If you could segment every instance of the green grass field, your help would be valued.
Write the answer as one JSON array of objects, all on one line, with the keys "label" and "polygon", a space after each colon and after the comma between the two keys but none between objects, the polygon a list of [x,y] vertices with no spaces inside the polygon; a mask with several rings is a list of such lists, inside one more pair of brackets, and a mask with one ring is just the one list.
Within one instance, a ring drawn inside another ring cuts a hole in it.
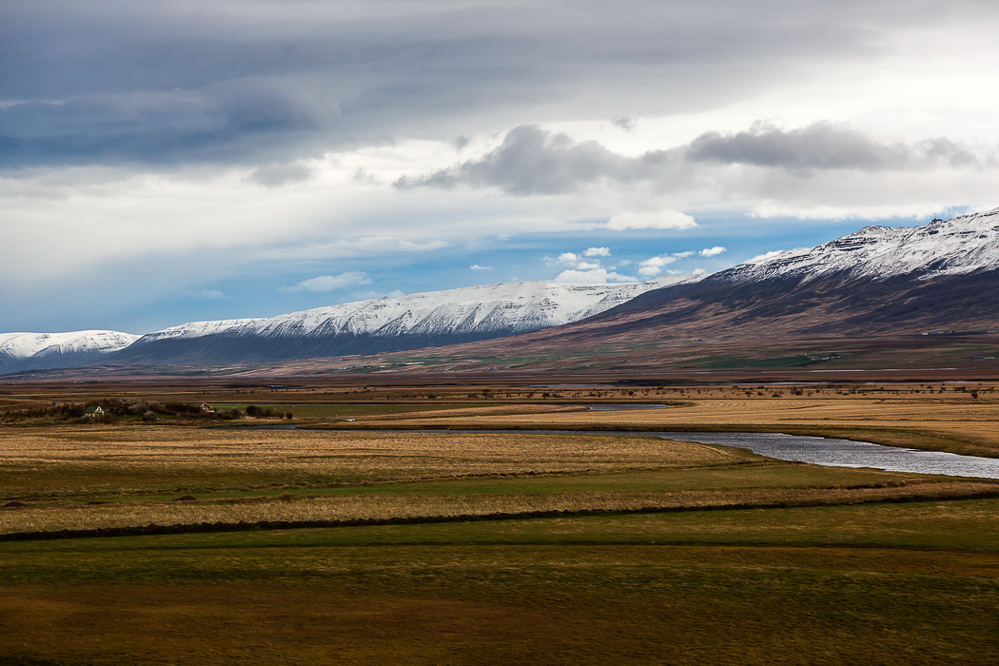
[{"label": "green grass field", "polygon": [[980,500],[939,503],[598,517],[438,525],[421,525],[73,540],[0,544],[0,652],[7,663],[41,664],[430,663],[751,663],[811,663],[986,664],[998,658],[999,544],[990,536],[999,501]]},{"label": "green grass field", "polygon": [[[283,414],[289,412],[301,418],[343,419],[348,417],[377,416],[447,409],[457,409],[465,406],[465,403],[407,403],[385,404],[355,403],[331,404],[301,402],[303,403],[220,403],[213,405],[216,409],[223,410],[237,408],[244,412],[249,404],[253,404],[259,407],[273,409]],[[237,423],[233,425],[245,425],[245,423]]]}]

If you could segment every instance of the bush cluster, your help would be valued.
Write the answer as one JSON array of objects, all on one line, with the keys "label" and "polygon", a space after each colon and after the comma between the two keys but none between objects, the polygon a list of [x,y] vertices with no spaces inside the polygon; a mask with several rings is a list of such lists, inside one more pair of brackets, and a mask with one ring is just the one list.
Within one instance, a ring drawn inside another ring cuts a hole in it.
[{"label": "bush cluster", "polygon": [[[49,406],[5,412],[0,417],[0,421],[13,422],[37,419],[49,419],[93,423],[110,423],[124,417],[139,417],[146,422],[154,422],[161,416],[172,416],[184,418],[223,420],[231,420],[241,418],[244,414],[236,408],[208,413],[202,410],[200,404],[191,403],[146,401],[123,399],[103,399],[80,403],[62,403]],[[98,406],[104,411],[104,415],[86,416],[87,408]]]},{"label": "bush cluster", "polygon": [[[252,405],[247,405],[245,412],[248,417],[257,418],[282,418],[286,416],[285,413],[273,408],[263,407]],[[291,418],[290,412],[287,418]]]}]

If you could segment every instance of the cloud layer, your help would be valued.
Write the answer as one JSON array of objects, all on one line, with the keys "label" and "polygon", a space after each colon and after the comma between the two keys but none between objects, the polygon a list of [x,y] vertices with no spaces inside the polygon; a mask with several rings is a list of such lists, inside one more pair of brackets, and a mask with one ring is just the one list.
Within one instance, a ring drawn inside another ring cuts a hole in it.
[{"label": "cloud layer", "polygon": [[807,179],[828,171],[901,172],[935,169],[995,169],[999,164],[999,153],[994,146],[983,149],[962,145],[942,137],[913,142],[887,141],[844,125],[820,121],[807,126],[788,130],[768,123],[755,123],[750,129],[733,133],[706,132],[683,146],[648,151],[634,158],[618,154],[594,141],[577,142],[565,133],[554,133],[535,126],[521,126],[508,132],[500,146],[482,156],[418,178],[404,177],[395,182],[398,188],[432,187],[448,189],[460,186],[495,187],[514,195],[543,195],[573,193],[599,182],[625,185],[650,181],[665,189],[697,179],[697,169],[740,166],[783,171]]},{"label": "cloud layer", "polygon": [[[494,2],[483,0],[288,2],[273,0],[159,0],[6,0],[0,30],[0,330],[30,329],[166,326],[191,318],[267,315],[357,297],[367,283],[378,293],[462,286],[467,279],[636,280],[677,270],[712,270],[773,249],[821,242],[846,232],[837,219],[903,221],[996,205],[998,125],[996,121],[999,5],[971,0],[913,5],[903,0],[800,1],[668,0]],[[114,298],[84,303],[77,294],[114,287]],[[567,246],[574,258],[554,261]]]},{"label": "cloud layer", "polygon": [[[789,130],[768,122],[756,122],[748,129],[732,132],[707,131],[684,145],[646,151],[633,157],[615,152],[593,140],[578,142],[565,133],[552,132],[536,126],[522,126],[509,131],[498,146],[483,155],[419,177],[403,177],[394,182],[398,189],[435,188],[451,191],[457,188],[497,189],[511,196],[553,196],[612,190],[630,195],[618,212],[610,212],[606,225],[611,230],[648,229],[685,229],[697,226],[694,218],[682,211],[706,204],[745,200],[753,214],[813,217],[878,217],[918,213],[939,196],[941,177],[959,197],[979,197],[988,192],[988,183],[999,175],[999,150],[993,145],[967,145],[942,137],[906,141],[879,137],[844,124],[821,121]],[[952,180],[957,173],[966,178],[963,188]],[[908,184],[903,191],[897,191],[900,183]]]},{"label": "cloud layer", "polygon": [[[5,3],[0,118],[0,165],[86,164],[283,163],[344,147],[414,136],[442,139],[470,131],[580,116],[615,118],[616,126],[634,130],[637,116],[683,113],[728,104],[746,95],[806,79],[809,66],[870,57],[884,51],[889,32],[994,20],[996,11],[985,3],[955,1],[924,13],[898,1],[818,3],[780,1],[624,2],[612,10],[603,4],[552,1],[505,7],[479,1],[433,1],[384,6],[369,2],[305,3],[224,1],[201,5],[179,0],[156,2],[12,0]],[[500,182],[511,191],[555,191],[593,176],[586,163],[603,173],[608,154],[585,141],[571,149],[550,181],[536,177],[523,184],[511,169],[517,162],[499,159],[460,175]],[[693,152],[705,159],[785,159],[750,136],[736,143],[705,139]],[[864,145],[844,148],[836,159],[849,163],[907,159],[905,155],[870,153]],[[532,137],[512,134],[518,148],[530,145]],[[495,157],[513,158],[518,151],[505,151]],[[790,137],[809,142],[822,137]]]}]

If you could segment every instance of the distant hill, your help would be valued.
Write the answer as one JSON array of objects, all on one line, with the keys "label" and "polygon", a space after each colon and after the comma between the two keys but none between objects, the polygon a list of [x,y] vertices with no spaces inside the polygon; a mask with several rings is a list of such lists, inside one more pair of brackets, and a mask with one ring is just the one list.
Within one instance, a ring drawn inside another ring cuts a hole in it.
[{"label": "distant hill", "polygon": [[640,293],[672,283],[695,281],[701,276],[659,278],[650,282],[606,285],[566,285],[540,281],[478,286],[339,304],[270,318],[213,321],[189,323],[141,336],[108,331],[86,331],[71,333],[16,333],[0,335],[0,373],[101,363],[122,364],[206,365],[263,362],[393,351],[501,337],[576,321],[626,302]]},{"label": "distant hill", "polygon": [[110,353],[123,349],[137,340],[140,336],[115,331],[101,330],[90,330],[64,333],[0,333],[0,373],[5,373],[36,369],[70,367],[101,361]]}]

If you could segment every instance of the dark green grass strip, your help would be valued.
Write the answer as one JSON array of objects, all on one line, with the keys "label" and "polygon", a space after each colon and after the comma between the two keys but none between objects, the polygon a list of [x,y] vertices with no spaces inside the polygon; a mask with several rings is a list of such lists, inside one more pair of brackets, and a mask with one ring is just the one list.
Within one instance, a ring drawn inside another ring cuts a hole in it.
[{"label": "dark green grass strip", "polygon": [[511,513],[467,514],[452,516],[421,516],[368,519],[289,521],[226,522],[139,526],[80,530],[57,530],[0,534],[0,542],[4,542],[177,534],[238,532],[256,530],[276,530],[320,528],[354,527],[520,520],[596,516],[622,516],[627,515],[680,513],[704,511],[731,511],[765,509],[809,508],[870,504],[892,504],[914,502],[934,502],[999,498],[999,489],[959,496],[942,495],[834,501],[813,500],[798,502],[742,503],[718,506],[696,507],[646,507],[616,510],[591,509],[535,511]]}]

